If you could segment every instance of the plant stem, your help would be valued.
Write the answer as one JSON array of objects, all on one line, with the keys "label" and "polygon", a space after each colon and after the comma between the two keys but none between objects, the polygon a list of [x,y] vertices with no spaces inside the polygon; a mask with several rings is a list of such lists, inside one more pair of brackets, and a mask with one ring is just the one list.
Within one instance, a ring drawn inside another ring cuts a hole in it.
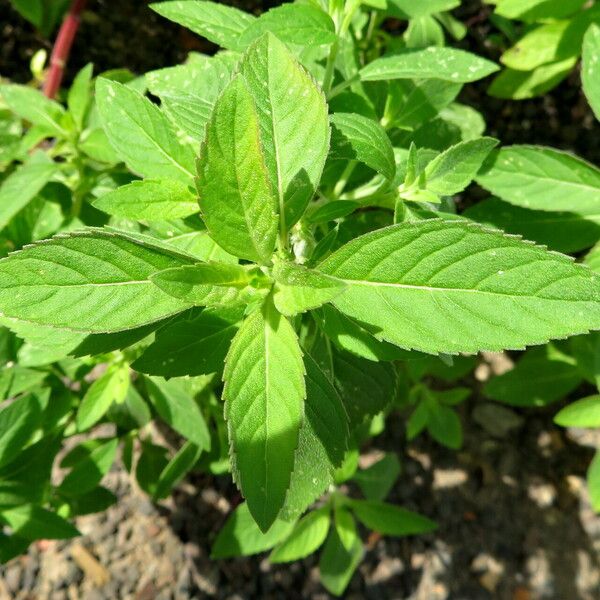
[{"label": "plant stem", "polygon": [[343,172],[334,188],[333,193],[334,198],[338,199],[343,192],[346,186],[349,179],[357,166],[357,161],[353,160],[348,163],[348,164]]},{"label": "plant stem", "polygon": [[333,43],[327,60],[326,69],[322,85],[324,93],[327,95],[331,89],[333,81],[336,61],[339,50],[339,38]]},{"label": "plant stem", "polygon": [[86,4],[86,0],[73,0],[69,10],[61,26],[52,51],[50,62],[50,67],[45,81],[43,91],[47,98],[53,99],[60,88],[64,73],[65,66],[67,62],[70,52],[80,21],[80,16]]}]

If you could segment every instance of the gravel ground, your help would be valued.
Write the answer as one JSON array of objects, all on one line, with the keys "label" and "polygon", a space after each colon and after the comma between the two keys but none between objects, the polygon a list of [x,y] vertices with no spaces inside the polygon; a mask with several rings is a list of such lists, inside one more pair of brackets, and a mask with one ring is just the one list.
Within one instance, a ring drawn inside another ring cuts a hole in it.
[{"label": "gravel ground", "polygon": [[[474,401],[463,407],[466,447],[458,453],[441,448],[424,437],[404,447],[402,418],[393,416],[384,437],[376,438],[367,453],[395,450],[404,456],[403,472],[389,499],[436,519],[440,530],[427,536],[399,539],[383,538],[365,531],[366,557],[350,585],[346,597],[352,600],[594,600],[600,597],[600,518],[592,513],[585,490],[584,473],[598,439],[588,432],[560,432],[550,422],[554,410],[518,414],[505,408]],[[84,537],[69,542],[39,542],[27,554],[0,568],[0,600],[183,600],[214,598],[226,600],[329,598],[319,585],[316,557],[288,566],[271,566],[264,556],[212,562],[208,557],[210,545],[232,507],[230,501],[240,498],[228,479],[196,475],[180,486],[169,501],[156,506],[137,490],[126,471],[119,465],[107,477],[104,483],[118,495],[119,503],[103,514],[82,517],[76,522]]]}]

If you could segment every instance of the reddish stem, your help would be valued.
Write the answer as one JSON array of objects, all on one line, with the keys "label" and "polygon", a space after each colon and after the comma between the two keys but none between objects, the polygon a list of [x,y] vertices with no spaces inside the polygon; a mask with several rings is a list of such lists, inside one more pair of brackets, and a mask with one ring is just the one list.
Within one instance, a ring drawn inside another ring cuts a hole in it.
[{"label": "reddish stem", "polygon": [[64,71],[77,30],[79,26],[81,13],[85,6],[87,0],[73,0],[68,13],[65,17],[61,26],[52,51],[50,62],[50,67],[44,84],[43,91],[48,98],[53,99],[60,88],[62,80],[64,75]]}]

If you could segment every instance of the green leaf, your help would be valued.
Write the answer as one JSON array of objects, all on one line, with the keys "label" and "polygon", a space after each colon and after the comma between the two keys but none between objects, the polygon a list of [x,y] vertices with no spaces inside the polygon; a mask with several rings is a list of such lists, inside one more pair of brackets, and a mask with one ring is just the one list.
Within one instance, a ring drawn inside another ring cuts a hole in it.
[{"label": "green leaf", "polygon": [[394,345],[378,340],[368,331],[356,322],[337,310],[333,307],[325,305],[313,314],[321,328],[327,336],[340,350],[345,350],[357,356],[374,361],[387,361],[405,359],[409,358],[410,354]]},{"label": "green leaf", "polygon": [[153,497],[156,492],[160,475],[168,466],[167,451],[165,447],[143,440],[141,443],[142,448],[135,467],[135,476],[138,483],[142,490]]},{"label": "green leaf", "polygon": [[326,275],[294,263],[279,260],[275,263],[273,274],[275,281],[273,292],[273,299],[278,311],[283,315],[292,316],[317,308],[329,302],[343,291],[344,284]]},{"label": "green leaf", "polygon": [[180,129],[198,143],[204,138],[204,131],[218,97],[231,79],[231,70],[227,61],[218,55],[210,58],[203,55],[194,56],[194,61],[190,56],[189,63],[146,73],[145,77],[150,92],[161,99],[161,108],[173,122]]},{"label": "green leaf", "polygon": [[526,353],[513,369],[501,375],[494,377],[487,382],[484,388],[484,394],[490,398],[514,406],[545,406],[566,396],[581,383],[582,377],[576,366],[563,355],[549,348],[532,349]]},{"label": "green leaf", "polygon": [[66,111],[56,102],[45,97],[40,91],[23,85],[11,84],[2,84],[0,88],[0,94],[9,109],[19,116],[35,125],[42,127],[44,131],[51,135],[59,137],[67,137],[67,132],[61,123]]},{"label": "green leaf", "polygon": [[153,495],[155,499],[161,499],[165,498],[171,493],[172,489],[195,465],[203,451],[202,447],[187,441],[162,471],[157,482]]},{"label": "green leaf", "polygon": [[462,425],[456,412],[451,408],[439,402],[430,400],[427,404],[429,416],[428,414],[427,428],[431,436],[439,443],[452,449],[457,450],[461,448],[463,441]]},{"label": "green leaf", "polygon": [[57,165],[41,151],[36,151],[19,167],[3,180],[0,186],[0,230],[5,228],[16,214],[31,202],[38,193],[57,171]]},{"label": "green leaf", "polygon": [[600,170],[588,163],[568,153],[548,148],[532,146],[512,146],[503,148],[494,155],[494,160],[477,176],[477,182],[486,189],[508,202],[525,208],[550,211],[566,211],[598,219],[600,200]]},{"label": "green leaf", "polygon": [[587,472],[587,479],[588,489],[590,496],[590,500],[592,507],[596,512],[600,512],[600,452],[596,452]]},{"label": "green leaf", "polygon": [[600,272],[600,244],[596,244],[585,257],[585,264],[589,266],[592,270],[596,272]]},{"label": "green leaf", "polygon": [[571,403],[559,411],[554,418],[554,422],[564,427],[593,428],[600,427],[600,395],[594,395]]},{"label": "green leaf", "polygon": [[42,419],[41,405],[37,396],[30,394],[15,400],[0,410],[0,430],[2,434],[0,438],[0,466],[10,463],[19,454],[38,428]]},{"label": "green leaf", "polygon": [[67,103],[68,109],[74,121],[76,126],[79,131],[83,130],[86,114],[92,98],[91,93],[91,83],[93,72],[93,65],[89,63],[77,73],[69,90],[67,97]]},{"label": "green leaf", "polygon": [[431,46],[424,49],[405,49],[388,56],[376,59],[370,63],[360,71],[361,81],[385,81],[397,79],[438,79],[456,83],[463,83],[475,81],[483,78],[498,70],[498,66],[492,62],[465,51],[453,48]]},{"label": "green leaf", "polygon": [[396,168],[393,148],[385,129],[376,121],[355,113],[334,113],[330,118],[332,126],[332,132],[330,158],[337,159],[358,160],[380,173],[390,181],[394,179]]},{"label": "green leaf", "polygon": [[282,563],[300,560],[314,553],[324,542],[329,531],[330,515],[329,507],[324,507],[308,514],[297,523],[289,536],[279,543],[271,553],[269,559],[271,563]]},{"label": "green leaf", "polygon": [[238,303],[248,303],[257,298],[265,298],[269,290],[265,286],[268,282],[261,271],[255,266],[246,267],[242,265],[212,262],[207,262],[164,270],[151,277],[151,281],[166,293],[197,306],[219,306]]},{"label": "green leaf", "polygon": [[172,1],[155,3],[150,5],[153,10],[164,17],[187,28],[214,43],[228,49],[237,50],[239,43],[239,36],[256,20],[253,16],[236,8],[217,2],[213,2],[197,0]]},{"label": "green leaf", "polygon": [[67,474],[58,488],[59,492],[68,496],[78,496],[86,493],[95,488],[110,469],[115,459],[117,447],[119,442],[118,438],[113,438],[95,448],[84,458],[75,464],[71,471]]},{"label": "green leaf", "polygon": [[600,391],[600,333],[597,332],[587,335],[575,337],[570,340],[570,353],[576,363],[577,367],[583,376],[591,383],[596,385]]},{"label": "green leaf", "polygon": [[327,104],[323,93],[312,78],[296,60],[283,43],[270,34],[266,34],[247,51],[240,64],[240,70],[256,103],[263,154],[272,187],[279,201],[279,209],[283,232],[287,231],[301,216],[316,190],[319,183],[329,148],[330,134]]},{"label": "green leaf", "polygon": [[213,560],[257,554],[273,548],[276,544],[287,537],[294,528],[294,523],[277,519],[266,533],[261,531],[249,511],[247,502],[238,506],[228,519],[218,535],[212,547],[211,556]]},{"label": "green leaf", "polygon": [[33,323],[95,333],[132,329],[158,320],[186,309],[190,304],[175,299],[163,292],[148,280],[153,273],[188,262],[187,258],[122,234],[95,229],[64,234],[28,247],[0,261],[0,307],[4,315]]},{"label": "green leaf", "polygon": [[238,328],[239,323],[243,315],[243,307],[229,307],[225,308],[209,309],[188,318],[182,319],[166,326],[157,332],[154,342],[144,350],[143,354],[132,363],[132,368],[140,372],[165,377],[196,376],[222,371],[228,348]]},{"label": "green leaf", "polygon": [[114,165],[119,162],[119,158],[110,143],[106,134],[102,128],[87,129],[82,135],[79,142],[78,147],[84,154],[99,162]]},{"label": "green leaf", "polygon": [[486,137],[456,144],[440,154],[428,164],[424,171],[426,190],[441,196],[448,196],[456,194],[464,190],[475,177],[487,156],[498,143],[495,139]]},{"label": "green leaf", "polygon": [[188,186],[176,180],[157,180],[147,179],[142,181],[134,181],[96,199],[92,203],[96,208],[111,215],[138,220],[157,221],[181,218],[195,214],[199,211],[198,200],[195,194],[191,192]]},{"label": "green leaf", "polygon": [[88,429],[97,423],[106,413],[113,402],[122,402],[125,398],[129,385],[129,369],[127,365],[123,365],[110,369],[95,381],[92,384],[84,396],[77,412],[76,421],[78,431],[82,432]]},{"label": "green leaf", "polygon": [[332,528],[327,539],[326,543],[319,562],[320,578],[323,585],[329,592],[337,596],[341,596],[349,583],[363,556],[363,546],[357,533],[355,536],[350,551],[345,548],[335,528]]},{"label": "green leaf", "polygon": [[436,523],[423,516],[394,505],[376,501],[362,500],[351,500],[350,505],[358,519],[367,527],[384,535],[401,536],[421,534],[431,532],[437,528]]},{"label": "green leaf", "polygon": [[387,0],[388,10],[392,16],[403,19],[412,19],[429,15],[436,13],[450,10],[460,5],[460,0],[426,0],[419,2],[414,2],[410,0]]},{"label": "green leaf", "polygon": [[581,72],[583,88],[587,99],[595,114],[597,119],[600,120],[600,58],[600,25],[596,24],[592,24],[587,31],[585,35],[583,45],[582,68]]},{"label": "green leaf", "polygon": [[354,475],[353,480],[357,483],[364,495],[369,500],[384,500],[391,490],[401,471],[400,463],[395,453],[386,453],[383,457],[368,468],[360,470]]},{"label": "green leaf", "polygon": [[304,415],[304,401],[306,393],[302,355],[296,334],[287,319],[277,312],[268,299],[264,306],[246,319],[234,338],[227,356],[224,373],[225,417],[227,421],[231,448],[232,470],[236,481],[247,501],[248,507],[262,531],[267,531],[275,520],[284,502],[294,464],[294,456]]},{"label": "green leaf", "polygon": [[28,540],[45,539],[66,539],[80,535],[79,531],[69,523],[54,513],[34,505],[25,505],[8,509],[4,509],[0,511],[0,519],[6,521],[11,528],[14,535]]},{"label": "green leaf", "polygon": [[238,76],[227,87],[217,102],[212,116],[206,130],[206,137],[202,145],[198,162],[200,205],[205,223],[211,235],[218,244],[233,255],[260,263],[268,263],[274,250],[278,227],[277,210],[277,201],[270,184],[261,147],[257,109],[244,80]]},{"label": "green leaf", "polygon": [[203,450],[210,450],[210,434],[203,416],[196,401],[188,392],[180,381],[174,380],[166,380],[156,377],[146,377],[145,381],[148,392],[149,399],[161,418],[176,431]]},{"label": "green leaf", "polygon": [[102,512],[106,511],[110,507],[115,504],[118,500],[114,493],[102,486],[98,486],[89,492],[75,498],[69,499],[69,504],[72,516],[79,516]]},{"label": "green leaf", "polygon": [[175,128],[157,106],[138,92],[122,84],[107,79],[99,78],[96,83],[96,101],[103,128],[113,148],[132,171],[145,177],[175,179],[189,185],[193,184],[194,174],[194,152],[192,148],[179,142]]},{"label": "green leaf", "polygon": [[284,4],[268,11],[252,22],[239,38],[238,48],[246,48],[257,39],[267,32],[274,34],[283,42],[296,45],[313,47],[333,43],[336,39],[335,26],[330,16],[318,7],[308,4]]},{"label": "green leaf", "polygon": [[382,122],[386,126],[392,125],[405,129],[415,129],[437,115],[455,100],[461,89],[461,84],[435,79],[427,79],[423,80],[402,80],[392,81],[389,86],[390,92],[388,106]]},{"label": "green leaf", "polygon": [[306,386],[305,417],[300,429],[299,438],[294,460],[294,466],[284,508],[280,517],[290,520],[301,514],[332,484],[335,470],[342,464],[348,445],[349,432],[348,427],[348,418],[342,402],[331,382],[312,357],[307,354],[304,358],[306,369]]},{"label": "green leaf", "polygon": [[309,223],[314,224],[325,223],[339,219],[340,219],[350,214],[361,206],[359,202],[344,200],[340,200],[338,201],[330,201],[316,209],[315,211],[307,215],[306,220]]},{"label": "green leaf", "polygon": [[350,418],[351,428],[355,427],[363,423],[367,417],[372,417],[387,408],[395,398],[397,387],[397,381],[396,372],[392,364],[385,362],[378,363],[367,361],[349,353],[336,351],[333,355],[335,382]]},{"label": "green leaf", "polygon": [[493,81],[488,90],[489,95],[500,98],[509,98],[517,100],[526,99],[542,95],[556,86],[571,73],[577,62],[577,57],[570,57],[566,59],[542,65],[531,71],[521,71],[510,69],[504,69]]},{"label": "green leaf", "polygon": [[502,16],[508,19],[518,19],[529,23],[544,19],[559,19],[567,17],[580,10],[586,0],[503,0],[496,5],[495,14]]},{"label": "green leaf", "polygon": [[362,236],[345,245],[322,263],[319,269],[346,282],[349,287],[332,302],[339,310],[377,330],[376,337],[409,349],[416,349],[434,354],[522,348],[527,345],[544,343],[553,337],[564,337],[600,327],[599,284],[590,270],[574,263],[568,257],[552,253],[516,238],[460,221],[429,220],[392,226]]},{"label": "green leaf", "polygon": [[509,233],[516,234],[557,251],[567,253],[573,253],[590,247],[600,240],[600,210],[596,217],[592,214],[581,215],[573,212],[546,210],[532,210],[513,205],[496,198],[491,198],[477,203],[470,207],[464,212],[463,216],[483,224],[490,225]]},{"label": "green leaf", "polygon": [[347,551],[351,552],[353,546],[356,539],[357,533],[356,521],[348,508],[342,505],[336,504],[334,511],[334,522],[336,531],[342,544]]}]

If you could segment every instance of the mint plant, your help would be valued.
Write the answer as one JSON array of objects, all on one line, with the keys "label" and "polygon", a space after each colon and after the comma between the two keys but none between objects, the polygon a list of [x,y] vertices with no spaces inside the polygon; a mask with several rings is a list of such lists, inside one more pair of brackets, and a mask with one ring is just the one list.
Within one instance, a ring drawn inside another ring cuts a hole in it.
[{"label": "mint plant", "polygon": [[[383,430],[388,413],[402,413],[409,440],[423,433],[453,450],[462,446],[463,431],[457,408],[471,393],[459,383],[476,365],[479,351],[526,350],[513,370],[486,383],[484,395],[517,406],[546,405],[597,379],[596,334],[600,321],[597,245],[582,265],[563,253],[586,251],[597,244],[600,170],[565,151],[523,145],[498,148],[478,111],[455,101],[463,86],[499,71],[496,63],[445,45],[441,26],[458,38],[464,33],[448,12],[458,2],[349,1],[286,3],[257,17],[217,2],[185,1],[155,3],[152,9],[224,48],[213,57],[192,53],[184,64],[133,77],[121,70],[103,73],[92,88],[92,66],[79,73],[66,97],[66,107],[25,86],[2,84],[2,131],[9,143],[0,158],[9,169],[0,186],[0,224],[8,256],[0,260],[1,359],[0,388],[8,402],[0,408],[0,491],[0,559],[9,560],[34,539],[77,535],[68,518],[106,508],[116,499],[101,483],[120,449],[126,467],[150,496],[159,501],[192,469],[231,474],[245,501],[230,517],[212,547],[215,559],[270,550],[273,563],[297,560],[319,550],[322,584],[335,595],[343,593],[364,551],[357,523],[385,535],[403,536],[432,531],[436,525],[427,517],[385,501],[401,471],[395,454],[366,469],[359,469],[360,447]],[[65,477],[51,483],[50,469],[63,442],[102,423],[112,423],[112,433],[80,441],[60,462]],[[596,109],[596,29],[591,27],[584,41],[584,89]],[[474,181],[494,195],[458,214],[458,199]],[[388,16],[409,21],[401,40],[379,27]],[[170,448],[151,434],[159,422],[181,437]],[[35,472],[35,490],[26,487]]]}]

